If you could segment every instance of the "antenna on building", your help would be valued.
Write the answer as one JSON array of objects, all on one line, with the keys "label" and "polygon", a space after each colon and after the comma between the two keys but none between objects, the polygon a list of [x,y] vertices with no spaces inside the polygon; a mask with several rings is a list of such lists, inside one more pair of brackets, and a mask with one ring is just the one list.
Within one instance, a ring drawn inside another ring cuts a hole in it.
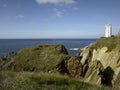
[{"label": "antenna on building", "polygon": [[112,33],[112,24],[107,24],[105,26],[106,28],[105,33],[105,37],[111,37]]}]

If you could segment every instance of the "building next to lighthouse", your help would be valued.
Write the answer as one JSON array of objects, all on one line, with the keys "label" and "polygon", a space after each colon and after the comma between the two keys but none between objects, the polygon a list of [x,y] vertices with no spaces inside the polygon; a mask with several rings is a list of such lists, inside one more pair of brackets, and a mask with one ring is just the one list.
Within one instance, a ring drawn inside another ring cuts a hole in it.
[{"label": "building next to lighthouse", "polygon": [[105,37],[111,37],[112,33],[112,25],[110,24],[106,24],[105,28],[106,27],[105,33]]}]

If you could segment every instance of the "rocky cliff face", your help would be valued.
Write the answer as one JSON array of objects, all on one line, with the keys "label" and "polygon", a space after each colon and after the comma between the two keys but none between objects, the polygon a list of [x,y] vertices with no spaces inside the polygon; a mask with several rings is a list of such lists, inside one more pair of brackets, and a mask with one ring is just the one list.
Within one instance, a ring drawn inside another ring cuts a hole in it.
[{"label": "rocky cliff face", "polygon": [[85,81],[90,82],[101,85],[101,84],[105,85],[109,85],[110,86],[114,85],[114,84],[117,79],[120,72],[120,45],[117,44],[115,48],[110,51],[108,51],[108,47],[104,46],[102,47],[92,48],[93,45],[90,45],[80,50],[81,64],[82,62],[83,68],[83,76],[85,79]]},{"label": "rocky cliff face", "polygon": [[119,39],[115,37],[116,38],[107,38],[109,39],[103,38],[101,39],[95,43],[92,44],[81,49],[80,50],[80,62],[79,59],[78,61],[76,57],[68,55],[68,53],[66,49],[63,45],[41,45],[30,47],[24,48],[19,51],[15,53],[13,53],[13,52],[6,55],[1,59],[0,60],[0,68],[3,70],[7,70],[21,72],[19,71],[34,72],[39,72],[56,73],[66,74],[71,77],[78,78],[84,78],[82,79],[86,82],[89,82],[94,84],[111,86],[116,87],[118,86],[119,90],[120,81],[119,83],[120,77],[120,48]]}]

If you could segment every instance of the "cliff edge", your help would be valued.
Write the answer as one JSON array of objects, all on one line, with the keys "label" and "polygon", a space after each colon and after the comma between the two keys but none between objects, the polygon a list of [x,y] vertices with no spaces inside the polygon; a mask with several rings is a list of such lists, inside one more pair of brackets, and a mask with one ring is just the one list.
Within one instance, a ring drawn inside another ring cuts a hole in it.
[{"label": "cliff edge", "polygon": [[[105,38],[103,37],[99,39],[94,43],[81,49],[80,48],[80,52],[79,54],[81,59],[80,63],[81,61],[83,68],[83,78],[85,78],[84,81],[89,82],[96,84],[102,85],[113,86],[114,86],[117,79],[117,83],[120,77],[118,77],[120,73],[120,36],[119,34],[113,37]],[[120,81],[119,83],[116,84],[120,85]]]}]

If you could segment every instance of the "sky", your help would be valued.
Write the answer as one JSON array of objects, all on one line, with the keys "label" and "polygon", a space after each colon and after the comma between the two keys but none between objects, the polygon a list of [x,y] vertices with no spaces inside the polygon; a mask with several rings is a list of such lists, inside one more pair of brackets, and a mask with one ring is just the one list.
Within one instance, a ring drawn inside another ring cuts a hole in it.
[{"label": "sky", "polygon": [[105,24],[112,24],[112,33],[115,34],[119,31],[120,25],[120,0],[0,0],[0,39],[23,38],[73,38],[98,38],[102,36],[104,36],[105,30]]}]

